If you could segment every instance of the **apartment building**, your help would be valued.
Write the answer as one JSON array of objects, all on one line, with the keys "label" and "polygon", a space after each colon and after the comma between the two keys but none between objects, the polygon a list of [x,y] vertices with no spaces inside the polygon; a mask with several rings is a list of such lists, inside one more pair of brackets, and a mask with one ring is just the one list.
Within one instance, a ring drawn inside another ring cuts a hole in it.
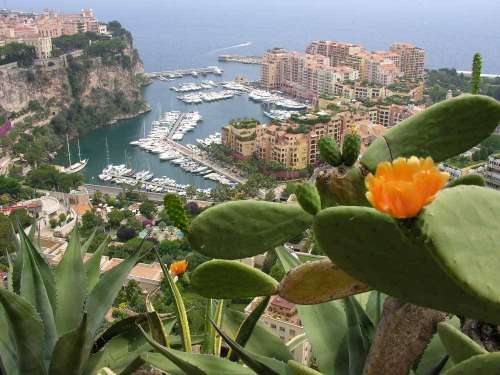
[{"label": "apartment building", "polygon": [[264,55],[263,58],[263,63],[261,66],[261,83],[265,88],[270,89],[280,89],[282,85],[282,80],[284,65],[284,61],[287,55],[287,50],[280,48],[269,49]]},{"label": "apartment building", "polygon": [[305,169],[309,165],[315,165],[319,160],[319,150],[317,146],[319,140],[323,137],[328,136],[334,138],[338,143],[342,142],[345,131],[348,127],[358,122],[370,119],[369,114],[365,112],[350,113],[348,110],[334,114],[327,112],[321,112],[299,116],[280,123],[262,124],[255,122],[250,125],[242,126],[240,122],[234,120],[222,129],[222,143],[238,155],[244,158],[254,155],[258,158],[270,162],[277,162],[290,169],[295,170]]},{"label": "apartment building", "polygon": [[[273,333],[281,339],[285,344],[295,337],[304,333],[304,329],[295,305],[278,296],[273,296],[270,301],[265,311],[261,316],[259,320]],[[312,356],[312,352],[311,343],[307,340],[292,351],[295,360],[306,365],[310,363]],[[245,314],[250,314],[259,302],[259,297],[253,300],[245,309]]]},{"label": "apartment building", "polygon": [[421,107],[403,105],[390,104],[392,105],[383,105],[377,106],[375,123],[380,124],[387,128],[389,128],[421,111]]},{"label": "apartment building", "polygon": [[403,74],[405,78],[416,80],[422,80],[424,77],[425,51],[421,48],[415,46],[409,43],[395,43],[390,47],[390,51],[395,53],[400,56],[399,68]]},{"label": "apartment building", "polygon": [[345,84],[339,82],[334,85],[333,95],[339,96],[346,99],[355,100],[366,100],[375,101],[384,99],[387,95],[387,89],[383,86],[365,84],[361,82],[346,83]]},{"label": "apartment building", "polygon": [[500,152],[489,156],[487,164],[484,171],[484,175],[486,182],[487,186],[493,189],[500,190]]},{"label": "apartment building", "polygon": [[49,37],[33,37],[35,38],[18,39],[18,42],[23,43],[27,45],[35,47],[36,57],[39,59],[47,59],[51,57],[52,51],[52,39]]}]

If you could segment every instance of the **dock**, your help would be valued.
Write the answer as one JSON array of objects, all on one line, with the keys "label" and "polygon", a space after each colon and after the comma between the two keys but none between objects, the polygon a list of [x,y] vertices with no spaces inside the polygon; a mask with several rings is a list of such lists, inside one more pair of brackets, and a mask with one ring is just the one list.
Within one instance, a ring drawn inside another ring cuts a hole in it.
[{"label": "dock", "polygon": [[232,55],[219,55],[218,57],[218,61],[221,62],[236,62],[246,64],[255,64],[259,65],[262,64],[262,57],[258,56],[252,56]]},{"label": "dock", "polygon": [[168,138],[166,140],[174,149],[180,153],[201,164],[208,167],[214,171],[237,183],[245,183],[246,179],[239,176],[213,163],[207,159],[201,156],[196,154],[190,149],[183,145],[172,140]]},{"label": "dock", "polygon": [[212,74],[213,75],[222,75],[223,70],[216,66],[210,66],[202,68],[189,68],[185,69],[169,70],[154,72],[150,72],[144,73],[145,76],[151,78],[161,78],[159,77],[168,78],[178,78],[186,76],[197,76],[199,75],[204,76]]},{"label": "dock", "polygon": [[182,123],[182,122],[186,117],[186,113],[181,113],[181,114],[177,120],[173,125],[169,132],[168,137],[169,138],[171,138],[177,131],[177,130]]}]

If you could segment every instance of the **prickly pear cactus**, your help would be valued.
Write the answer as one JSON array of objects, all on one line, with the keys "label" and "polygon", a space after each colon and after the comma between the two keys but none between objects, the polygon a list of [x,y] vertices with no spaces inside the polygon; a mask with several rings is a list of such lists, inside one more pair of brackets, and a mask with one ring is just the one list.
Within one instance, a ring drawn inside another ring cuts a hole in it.
[{"label": "prickly pear cactus", "polygon": [[323,210],[315,216],[314,231],[320,246],[332,261],[352,276],[376,289],[400,299],[431,308],[494,323],[500,323],[500,295],[496,292],[500,286],[500,215],[500,192],[475,186],[464,185],[442,190],[433,203],[424,208],[417,219],[397,220],[368,207],[336,207]]},{"label": "prickly pear cactus", "polygon": [[295,188],[295,194],[300,205],[305,211],[314,216],[321,208],[321,200],[318,192],[315,186],[307,183],[302,184],[297,184]]},{"label": "prickly pear cactus", "polygon": [[356,166],[352,167],[340,167],[327,171],[323,171],[317,176],[316,183],[317,190],[319,191],[323,209],[324,208],[341,205],[366,206],[370,205],[365,196],[366,192],[364,177],[362,170]]},{"label": "prickly pear cactus", "polygon": [[342,156],[338,146],[336,142],[333,138],[329,137],[324,137],[319,140],[318,144],[319,148],[320,156],[322,160],[334,167],[341,165],[342,161]]},{"label": "prickly pear cactus", "polygon": [[175,194],[167,194],[164,199],[164,204],[169,218],[173,223],[176,227],[185,232],[189,231],[188,230],[189,222],[189,218],[187,213],[184,207],[184,202],[182,198]]},{"label": "prickly pear cactus", "polygon": [[361,138],[356,127],[349,128],[344,136],[344,139],[342,149],[342,160],[345,166],[352,166],[358,159],[361,147]]},{"label": "prickly pear cactus", "polygon": [[436,163],[466,151],[475,146],[492,133],[500,121],[500,102],[490,97],[478,95],[462,95],[455,98],[440,102],[400,123],[393,127],[382,136],[374,141],[365,152],[360,162],[369,170],[373,172],[381,161],[391,161],[399,157],[408,157],[412,156],[425,157],[430,156]]}]

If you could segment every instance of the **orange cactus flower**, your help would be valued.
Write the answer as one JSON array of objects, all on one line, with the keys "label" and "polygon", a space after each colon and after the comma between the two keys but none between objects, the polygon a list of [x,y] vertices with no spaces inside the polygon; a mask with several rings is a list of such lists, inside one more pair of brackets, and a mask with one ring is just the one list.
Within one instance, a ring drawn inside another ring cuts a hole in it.
[{"label": "orange cactus flower", "polygon": [[188,262],[185,260],[181,260],[183,261],[178,261],[171,264],[169,270],[173,277],[174,276],[178,276],[182,274],[186,271],[188,266]]},{"label": "orange cactus flower", "polygon": [[382,162],[377,167],[375,175],[370,174],[366,177],[365,182],[367,190],[366,197],[373,207],[382,212],[399,219],[415,217],[425,205],[429,204],[435,197],[438,192],[447,182],[449,178],[449,174],[440,171],[433,162],[432,158],[428,157],[424,159],[413,156],[408,159],[404,158],[398,158],[392,162]]}]

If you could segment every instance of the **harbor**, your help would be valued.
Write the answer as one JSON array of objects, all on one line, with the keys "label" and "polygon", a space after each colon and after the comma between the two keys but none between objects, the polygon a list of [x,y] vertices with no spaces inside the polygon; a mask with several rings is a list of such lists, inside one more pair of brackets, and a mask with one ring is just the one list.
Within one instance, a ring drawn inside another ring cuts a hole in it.
[{"label": "harbor", "polygon": [[250,56],[234,55],[230,55],[224,54],[226,55],[219,55],[218,57],[218,61],[226,63],[227,62],[235,62],[245,64],[255,64],[259,65],[262,64],[262,57],[258,56]]},{"label": "harbor", "polygon": [[185,77],[186,76],[190,76],[196,78],[200,76],[214,75],[218,76],[222,75],[223,71],[217,66],[210,66],[203,68],[194,68],[171,70],[145,73],[145,76],[152,78],[156,78],[162,80],[169,79],[171,80]]}]

